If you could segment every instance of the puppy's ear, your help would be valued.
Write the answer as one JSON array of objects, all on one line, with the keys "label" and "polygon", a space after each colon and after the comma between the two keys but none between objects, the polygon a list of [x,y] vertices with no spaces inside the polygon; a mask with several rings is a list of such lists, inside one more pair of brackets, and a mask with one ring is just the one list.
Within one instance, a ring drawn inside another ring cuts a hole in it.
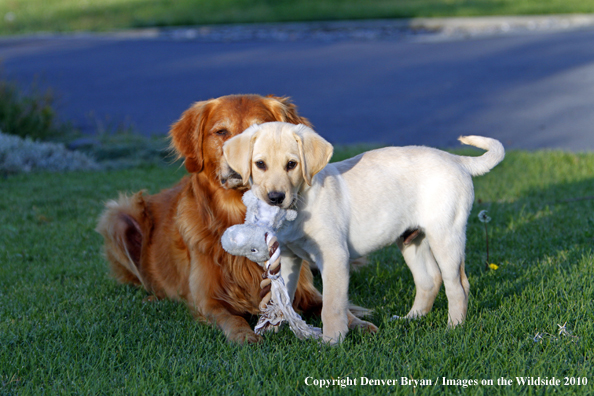
[{"label": "puppy's ear", "polygon": [[238,173],[242,178],[244,185],[247,185],[251,176],[251,165],[254,142],[257,136],[260,125],[253,125],[241,133],[226,141],[223,147],[223,152],[225,160],[231,169]]},{"label": "puppy's ear", "polygon": [[204,130],[212,105],[212,100],[197,102],[182,114],[181,118],[177,122],[173,124],[169,133],[171,140],[171,146],[178,153],[178,158],[185,157],[184,164],[189,173],[194,173],[201,172],[203,168],[203,157],[202,144],[205,131]]},{"label": "puppy's ear", "polygon": [[268,102],[268,107],[272,112],[274,117],[276,121],[286,122],[294,124],[302,124],[307,126],[311,128],[313,126],[308,119],[299,115],[297,111],[297,106],[291,102],[290,97],[280,97],[272,95],[267,95],[266,98],[270,99]]},{"label": "puppy's ear", "polygon": [[303,177],[307,184],[311,186],[312,178],[328,164],[333,154],[333,146],[309,127],[302,125],[298,125],[293,132],[299,148],[299,153]]}]

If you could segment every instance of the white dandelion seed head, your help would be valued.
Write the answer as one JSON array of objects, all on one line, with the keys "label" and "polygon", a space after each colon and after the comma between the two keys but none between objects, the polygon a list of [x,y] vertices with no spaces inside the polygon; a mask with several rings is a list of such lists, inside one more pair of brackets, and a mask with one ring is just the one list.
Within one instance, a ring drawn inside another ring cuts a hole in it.
[{"label": "white dandelion seed head", "polygon": [[487,223],[491,221],[491,219],[487,214],[488,211],[486,210],[481,210],[478,215],[479,221],[483,223]]}]

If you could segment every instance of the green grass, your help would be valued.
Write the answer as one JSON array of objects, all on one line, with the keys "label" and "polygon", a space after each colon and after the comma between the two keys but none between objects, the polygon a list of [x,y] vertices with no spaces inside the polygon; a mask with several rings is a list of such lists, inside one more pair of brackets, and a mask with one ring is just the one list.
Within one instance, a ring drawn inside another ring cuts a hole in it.
[{"label": "green grass", "polygon": [[[375,336],[353,332],[340,347],[328,347],[312,341],[299,341],[286,329],[268,336],[260,345],[242,346],[227,344],[221,332],[194,320],[183,304],[166,301],[145,303],[143,290],[117,284],[108,274],[107,266],[100,254],[101,238],[93,230],[104,201],[117,196],[118,191],[135,191],[146,187],[151,193],[171,185],[183,175],[183,168],[148,167],[108,172],[22,175],[0,180],[0,394],[312,394],[336,392],[340,387],[321,389],[303,384],[306,378],[323,379],[351,378],[394,379],[406,378],[438,380],[438,385],[415,388],[416,394],[545,394],[544,387],[515,385],[516,376],[560,378],[588,377],[588,386],[557,386],[559,394],[592,394],[594,337],[594,200],[566,201],[594,195],[594,153],[575,154],[552,151],[509,152],[504,162],[487,175],[475,178],[476,196],[467,231],[466,268],[472,289],[467,324],[453,330],[446,329],[447,302],[442,289],[430,315],[417,321],[388,321],[392,314],[405,314],[412,304],[414,289],[413,279],[396,248],[386,248],[372,255],[369,266],[352,275],[350,286],[351,301],[376,310],[371,320],[381,328]],[[489,210],[490,261],[500,265],[497,271],[484,271],[485,247],[484,228],[476,216],[483,208]],[[349,390],[358,394],[412,394],[414,390],[401,386],[352,386]],[[454,380],[477,379],[479,386],[441,386],[442,377]],[[500,376],[515,380],[512,386],[496,385]],[[559,325],[565,325],[570,335],[559,334]],[[479,381],[492,379],[495,385],[481,385]]]},{"label": "green grass", "polygon": [[38,31],[109,30],[136,27],[231,23],[352,19],[451,16],[505,15],[567,13],[594,13],[594,3],[590,0],[365,0],[172,0],[105,0],[101,1],[81,0],[5,0],[0,3],[0,17],[4,19],[0,25],[0,34],[11,34]]}]

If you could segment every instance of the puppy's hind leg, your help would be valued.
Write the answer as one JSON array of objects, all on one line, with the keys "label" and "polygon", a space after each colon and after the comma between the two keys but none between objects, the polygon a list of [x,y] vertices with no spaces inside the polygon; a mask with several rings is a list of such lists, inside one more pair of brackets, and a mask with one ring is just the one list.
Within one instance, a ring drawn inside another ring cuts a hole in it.
[{"label": "puppy's hind leg", "polygon": [[448,301],[449,316],[448,325],[454,327],[463,323],[466,317],[469,297],[469,283],[464,270],[464,258],[465,236],[464,229],[462,226],[462,231],[454,229],[448,231],[446,235],[442,234],[437,238],[429,233],[427,235],[431,249],[441,271],[442,276]]},{"label": "puppy's hind leg", "polygon": [[441,286],[442,280],[442,276],[437,263],[431,251],[427,238],[421,234],[413,241],[408,244],[399,240],[398,244],[407,264],[412,273],[415,284],[415,299],[413,305],[406,318],[415,318],[426,315],[432,308],[433,304]]}]

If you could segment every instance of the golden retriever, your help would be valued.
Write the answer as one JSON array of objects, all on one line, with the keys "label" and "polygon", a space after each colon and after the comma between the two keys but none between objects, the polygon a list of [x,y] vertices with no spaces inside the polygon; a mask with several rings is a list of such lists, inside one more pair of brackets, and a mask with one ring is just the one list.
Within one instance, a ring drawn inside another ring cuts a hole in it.
[{"label": "golden retriever", "polygon": [[[229,255],[221,247],[220,238],[228,227],[243,222],[246,210],[240,198],[245,190],[238,175],[220,167],[223,143],[252,125],[272,121],[309,124],[308,120],[298,115],[296,108],[287,97],[264,97],[257,95],[230,95],[214,99],[198,102],[191,106],[172,127],[170,133],[173,148],[185,159],[184,164],[190,175],[185,177],[174,187],[153,195],[145,195],[142,191],[130,196],[120,195],[119,199],[108,202],[96,229],[104,238],[104,252],[113,273],[120,282],[142,286],[156,297],[184,300],[196,317],[217,325],[230,341],[255,343],[260,339],[249,326],[245,316],[259,314],[259,288],[263,269],[247,259]],[[306,263],[300,272],[295,294],[294,307],[305,312],[316,313],[321,309],[322,297],[313,284],[310,268]],[[362,322],[349,312],[350,327],[361,326]],[[353,306],[353,311],[362,316],[367,310]]]},{"label": "golden retriever", "polygon": [[334,148],[308,126],[274,122],[254,126],[224,144],[224,153],[228,166],[240,174],[245,182],[250,182],[255,195],[271,205],[298,209],[298,218],[277,232],[281,247],[281,272],[291,294],[296,291],[302,259],[315,263],[321,272],[324,292],[322,314],[324,340],[333,343],[339,342],[348,332],[347,308],[348,304],[349,260],[368,254],[382,247],[395,243],[399,246],[415,280],[416,296],[407,318],[422,316],[429,312],[443,280],[449,305],[449,326],[456,326],[465,320],[468,302],[469,284],[464,269],[465,234],[467,219],[473,203],[472,177],[486,173],[504,158],[504,148],[497,140],[476,136],[460,137],[461,142],[488,150],[480,157],[457,156],[436,149],[416,146],[384,148],[367,152],[345,161],[328,165]]}]

